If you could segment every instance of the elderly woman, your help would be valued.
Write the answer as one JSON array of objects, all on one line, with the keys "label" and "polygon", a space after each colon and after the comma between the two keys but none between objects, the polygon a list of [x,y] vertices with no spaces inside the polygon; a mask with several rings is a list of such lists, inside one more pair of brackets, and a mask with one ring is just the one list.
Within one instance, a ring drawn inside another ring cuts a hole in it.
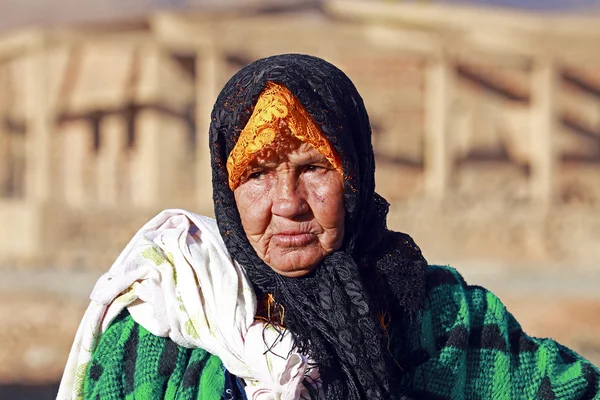
[{"label": "elderly woman", "polygon": [[178,209],[163,212],[140,231],[111,269],[96,285],[61,383],[59,398],[120,399],[292,399],[307,398],[352,399],[432,398],[439,399],[490,398],[600,399],[600,372],[581,356],[549,339],[529,338],[499,300],[484,288],[468,285],[452,267],[429,266],[410,236],[386,229],[387,202],[375,192],[374,162],[369,121],[362,99],[347,76],[334,66],[318,58],[302,55],[282,55],[259,60],[241,70],[228,82],[218,98],[211,118],[210,137],[216,222]]}]

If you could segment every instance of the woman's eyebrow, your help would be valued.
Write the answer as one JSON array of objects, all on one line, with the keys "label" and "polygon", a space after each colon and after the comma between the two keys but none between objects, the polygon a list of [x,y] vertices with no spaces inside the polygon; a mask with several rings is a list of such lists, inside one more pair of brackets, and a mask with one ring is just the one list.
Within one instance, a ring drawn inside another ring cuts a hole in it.
[{"label": "woman's eyebrow", "polygon": [[293,156],[293,160],[297,163],[329,163],[325,156],[318,152],[311,152],[309,153],[303,153],[297,154]]},{"label": "woman's eyebrow", "polygon": [[246,169],[249,170],[253,170],[257,169],[273,167],[277,165],[277,162],[273,160],[255,160],[248,164],[248,165]]}]

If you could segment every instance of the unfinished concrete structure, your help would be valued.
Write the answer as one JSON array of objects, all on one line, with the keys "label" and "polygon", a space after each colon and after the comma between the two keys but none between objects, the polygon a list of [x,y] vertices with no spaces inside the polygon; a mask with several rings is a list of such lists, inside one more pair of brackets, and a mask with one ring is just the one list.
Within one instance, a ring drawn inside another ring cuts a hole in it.
[{"label": "unfinished concrete structure", "polygon": [[[600,33],[600,20],[426,5],[339,1],[319,2],[298,0],[300,5],[210,10],[188,14],[160,13],[127,22],[64,28],[20,30],[0,35],[0,269],[0,382],[51,382],[59,378],[94,281],[106,271],[138,227],[162,207],[183,207],[209,215],[212,211],[207,139],[210,110],[221,85],[241,66],[259,57],[286,52],[310,53],[327,58],[348,73],[365,99],[374,131],[378,189],[392,204],[389,226],[412,234],[430,262],[456,265],[469,282],[481,284],[495,292],[533,336],[551,336],[599,364],[600,356],[600,302],[597,291],[600,250],[600,61],[595,53]],[[248,0],[244,4],[259,4],[262,0]]]},{"label": "unfinished concrete structure", "polygon": [[[593,187],[600,173],[600,74],[593,71],[600,65],[595,49],[600,38],[600,20],[421,5],[334,1],[313,5],[265,10],[259,6],[183,14],[159,13],[128,23],[103,26],[23,30],[0,36],[0,219],[7,228],[0,231],[0,259],[42,259],[63,250],[89,252],[82,237],[95,237],[99,219],[104,222],[103,234],[120,245],[131,232],[116,227],[135,226],[163,207],[187,207],[209,215],[212,211],[207,135],[211,108],[220,87],[242,65],[260,57],[278,53],[299,52],[325,57],[348,73],[364,97],[374,126],[378,190],[393,202],[417,197],[432,205],[449,198],[468,178],[473,161],[499,162],[513,169],[518,184],[507,194],[532,204],[535,210],[545,210],[564,199],[564,165],[574,165],[578,176],[590,176],[583,184]],[[475,188],[474,196],[508,189]]]}]

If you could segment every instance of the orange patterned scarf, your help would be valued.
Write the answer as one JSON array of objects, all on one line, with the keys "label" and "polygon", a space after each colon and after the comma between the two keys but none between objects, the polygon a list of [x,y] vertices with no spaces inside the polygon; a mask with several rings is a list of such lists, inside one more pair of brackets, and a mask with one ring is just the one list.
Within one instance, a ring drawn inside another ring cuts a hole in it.
[{"label": "orange patterned scarf", "polygon": [[237,142],[230,154],[227,161],[227,168],[229,179],[229,186],[233,191],[240,185],[243,176],[248,166],[258,152],[274,141],[280,131],[280,122],[284,121],[293,135],[301,141],[311,144],[324,156],[339,173],[343,174],[339,157],[325,136],[296,97],[285,86],[272,82],[267,82],[266,86],[259,98],[250,119],[241,133]]}]

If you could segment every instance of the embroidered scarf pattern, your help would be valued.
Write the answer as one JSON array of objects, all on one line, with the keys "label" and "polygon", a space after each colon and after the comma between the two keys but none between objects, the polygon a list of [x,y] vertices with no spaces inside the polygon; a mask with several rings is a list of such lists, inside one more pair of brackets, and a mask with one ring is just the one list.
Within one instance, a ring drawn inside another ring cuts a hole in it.
[{"label": "embroidered scarf pattern", "polygon": [[265,89],[259,98],[250,119],[241,134],[227,161],[227,169],[229,177],[229,186],[233,191],[240,183],[241,177],[255,154],[275,140],[279,127],[280,122],[284,121],[292,134],[301,141],[310,144],[325,157],[338,172],[342,174],[341,162],[329,143],[320,130],[315,124],[304,108],[286,87],[272,82],[267,82]]}]

